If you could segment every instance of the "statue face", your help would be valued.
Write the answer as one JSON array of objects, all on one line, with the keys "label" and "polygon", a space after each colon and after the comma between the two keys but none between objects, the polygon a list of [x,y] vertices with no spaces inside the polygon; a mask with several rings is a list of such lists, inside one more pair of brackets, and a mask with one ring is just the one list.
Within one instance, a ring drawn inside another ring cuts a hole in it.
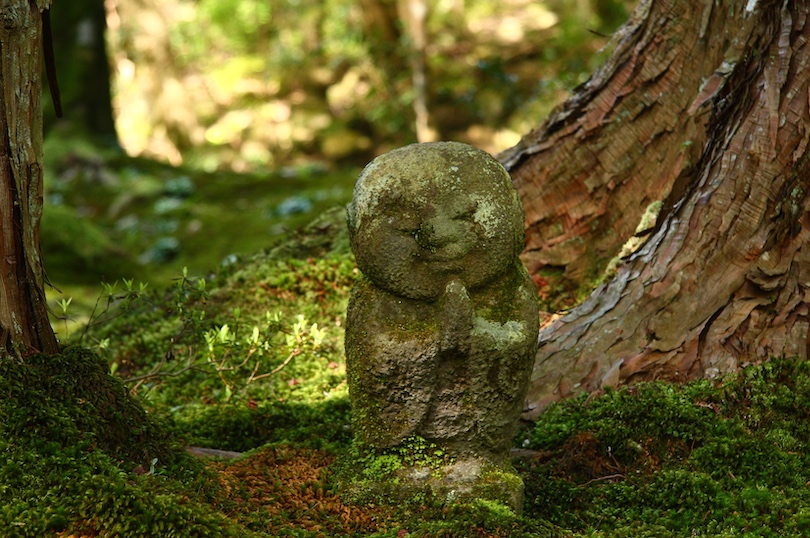
[{"label": "statue face", "polygon": [[409,298],[430,300],[441,295],[450,281],[458,280],[471,290],[489,283],[499,275],[511,270],[515,258],[523,246],[523,213],[507,172],[491,156],[470,146],[457,143],[432,143],[408,146],[379,157],[366,168],[357,183],[352,203],[349,208],[349,226],[353,249],[359,267],[372,282],[391,293]]}]

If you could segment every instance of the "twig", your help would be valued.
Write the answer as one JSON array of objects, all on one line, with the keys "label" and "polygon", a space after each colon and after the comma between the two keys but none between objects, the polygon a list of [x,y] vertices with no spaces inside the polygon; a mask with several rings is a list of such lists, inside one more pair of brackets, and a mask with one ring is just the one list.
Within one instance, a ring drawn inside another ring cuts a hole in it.
[{"label": "twig", "polygon": [[585,483],[578,486],[579,487],[583,487],[595,482],[620,478],[626,478],[624,474],[619,473],[596,478],[592,479]]},{"label": "twig", "polygon": [[303,351],[299,348],[295,348],[285,360],[284,362],[269,373],[262,374],[258,376],[251,375],[246,384],[248,384],[256,380],[271,376],[277,373],[283,369],[295,356],[299,355]]},{"label": "twig", "polygon": [[175,377],[193,368],[194,364],[193,362],[189,361],[186,366],[178,370],[167,372],[159,371],[165,362],[162,361],[148,373],[121,380],[124,383],[132,383],[154,377]]},{"label": "twig", "polygon": [[243,454],[240,452],[230,451],[198,447],[191,446],[185,447],[185,451],[191,454],[199,457],[233,459],[240,457]]}]

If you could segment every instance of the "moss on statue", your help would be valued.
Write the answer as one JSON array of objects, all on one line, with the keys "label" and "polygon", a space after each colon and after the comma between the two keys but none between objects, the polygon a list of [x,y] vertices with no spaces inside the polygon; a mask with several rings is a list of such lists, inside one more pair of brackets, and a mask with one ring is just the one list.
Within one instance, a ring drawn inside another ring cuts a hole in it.
[{"label": "moss on statue", "polygon": [[501,506],[517,514],[522,512],[524,482],[510,465],[499,466],[481,458],[454,456],[437,445],[419,436],[412,436],[405,439],[395,447],[380,451],[356,442],[337,469],[342,496],[349,502],[361,504],[384,505],[445,505],[471,502],[482,500]]}]

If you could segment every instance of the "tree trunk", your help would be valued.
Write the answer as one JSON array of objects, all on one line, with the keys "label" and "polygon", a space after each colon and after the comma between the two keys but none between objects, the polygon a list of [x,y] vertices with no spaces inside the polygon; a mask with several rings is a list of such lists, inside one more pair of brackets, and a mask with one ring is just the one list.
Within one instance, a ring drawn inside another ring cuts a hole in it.
[{"label": "tree trunk", "polygon": [[[625,194],[628,176],[644,192],[669,191],[661,218],[645,244],[621,264],[614,278],[597,288],[583,304],[541,329],[539,350],[530,387],[528,419],[537,415],[549,402],[579,392],[650,378],[681,380],[714,376],[779,355],[808,358],[808,302],[810,295],[810,157],[807,146],[810,133],[810,29],[807,3],[790,0],[706,3],[708,13],[693,10],[704,2],[685,0],[678,2],[657,1],[640,6],[634,27],[655,26],[662,37],[671,35],[671,27],[691,23],[707,44],[697,49],[709,51],[727,42],[720,28],[725,24],[736,28],[723,54],[715,55],[714,73],[701,84],[661,93],[633,85],[625,97],[606,100],[604,91],[574,96],[582,101],[562,110],[580,111],[582,118],[551,120],[535,137],[538,141],[558,139],[558,130],[587,134],[585,125],[595,125],[599,138],[616,123],[605,149],[618,144],[624,150],[605,153],[561,147],[589,159],[582,170],[597,166],[591,157],[611,165],[627,160],[612,180],[617,193],[609,197],[603,184],[588,193],[588,176],[581,181],[582,192],[561,201],[568,205],[545,212],[576,213],[583,222],[595,222],[594,212],[577,210],[579,206],[608,208],[624,199],[637,200],[640,194]],[[661,82],[677,63],[690,77],[707,62],[706,52],[692,58],[691,42],[680,41],[666,46],[683,50],[652,78]],[[643,104],[654,97],[660,105],[651,111],[676,110],[673,125],[659,119],[651,133],[643,115],[626,114],[628,100]],[[525,200],[534,189],[545,189],[554,165],[529,157],[538,179],[528,182],[528,169],[516,177]],[[640,49],[623,62],[614,56],[598,75],[608,85],[622,75],[630,64],[637,64],[648,53]],[[645,133],[646,147],[633,149],[621,141]],[[684,165],[698,145],[702,154],[691,168]],[[672,18],[653,17],[653,13],[673,13]],[[657,137],[667,138],[668,144],[655,144]],[[606,234],[589,231],[597,241]],[[687,150],[680,141],[695,141]],[[660,50],[660,45],[648,49],[650,54]],[[620,42],[616,55],[624,53]],[[603,194],[595,203],[589,198]],[[702,110],[711,112],[701,120]]]},{"label": "tree trunk", "polygon": [[647,206],[683,189],[706,142],[708,107],[690,112],[705,80],[707,91],[723,81],[723,70],[740,59],[754,20],[736,1],[705,2],[698,0],[642,0],[630,20],[617,31],[608,47],[614,48],[608,61],[535,131],[524,137],[517,146],[498,155],[515,180],[526,212],[527,243],[523,258],[531,274],[551,280],[550,286],[574,288],[595,277],[632,234]]},{"label": "tree trunk", "polygon": [[370,49],[374,57],[374,63],[378,66],[383,66],[393,73],[404,71],[408,68],[399,50],[400,39],[402,35],[397,4],[397,0],[360,0],[364,26],[364,32],[367,38],[373,45]]},{"label": "tree trunk", "polygon": [[[105,37],[106,29],[106,14],[103,0],[72,0],[68,2],[59,2],[51,10],[56,71],[65,111],[64,120],[70,122],[106,144],[117,145],[117,137],[112,108],[110,64],[106,49]],[[53,108],[45,101],[45,132],[57,121]]]},{"label": "tree trunk", "polygon": [[43,201],[41,73],[41,10],[46,7],[46,0],[39,0],[39,5],[32,0],[0,0],[0,89],[0,206],[0,352],[22,356],[32,352],[53,353],[58,352],[58,344],[48,319],[38,233]]},{"label": "tree trunk", "polygon": [[414,95],[413,104],[416,137],[418,142],[428,142],[437,140],[437,133],[430,127],[430,116],[428,106],[427,49],[427,34],[426,21],[429,9],[428,3],[424,0],[403,0],[400,4],[401,17],[409,39],[408,45]]}]

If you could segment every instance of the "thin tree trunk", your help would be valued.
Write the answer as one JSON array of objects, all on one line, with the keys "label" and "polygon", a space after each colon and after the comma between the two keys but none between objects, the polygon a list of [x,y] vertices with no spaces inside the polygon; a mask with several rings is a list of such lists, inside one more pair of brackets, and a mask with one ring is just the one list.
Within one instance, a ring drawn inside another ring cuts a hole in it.
[{"label": "thin tree trunk", "polygon": [[[113,145],[118,143],[112,108],[110,64],[106,49],[106,14],[103,0],[72,0],[68,2],[58,2],[51,10],[51,16],[56,67],[64,112],[63,120],[83,129],[103,143]],[[57,122],[53,110],[46,100],[43,104],[45,108],[45,133]]]},{"label": "thin tree trunk", "polygon": [[359,0],[362,10],[364,29],[364,33],[372,44],[371,51],[374,56],[374,63],[381,68],[388,69],[394,74],[405,70],[407,66],[399,50],[399,46],[402,33],[400,27],[397,0]]},{"label": "thin tree trunk", "polygon": [[[530,389],[528,418],[536,416],[548,402],[576,393],[651,378],[682,380],[714,376],[779,355],[808,358],[808,323],[810,292],[810,156],[807,149],[810,132],[810,29],[807,2],[781,1],[748,2],[749,12],[740,5],[743,29],[686,110],[694,114],[702,105],[711,111],[701,157],[685,180],[682,196],[674,192],[664,206],[670,208],[646,244],[625,262],[611,281],[599,287],[585,303],[541,329],[539,350]],[[657,164],[662,153],[648,150],[641,163]]]},{"label": "thin tree trunk", "polygon": [[632,234],[649,203],[665,199],[672,191],[681,192],[705,144],[708,107],[692,108],[702,89],[708,90],[724,80],[722,72],[739,60],[751,29],[751,19],[737,0],[642,0],[630,20],[613,36],[611,58],[564,104],[553,112],[540,128],[525,136],[517,146],[498,155],[513,177],[525,208],[527,241],[523,258],[531,274],[553,279],[551,286],[576,287],[596,277]]},{"label": "thin tree trunk", "polygon": [[0,0],[0,102],[0,351],[21,356],[34,352],[54,353],[58,351],[58,344],[48,319],[38,233],[43,201],[41,74],[41,10],[47,7],[45,0],[40,0],[40,6],[32,0]]},{"label": "thin tree trunk", "polygon": [[428,4],[425,0],[404,0],[400,5],[403,19],[409,40],[411,70],[414,93],[413,105],[415,121],[415,131],[418,142],[428,142],[436,140],[436,133],[430,126],[430,117],[428,103],[427,54],[427,36],[426,21],[429,9]]}]

